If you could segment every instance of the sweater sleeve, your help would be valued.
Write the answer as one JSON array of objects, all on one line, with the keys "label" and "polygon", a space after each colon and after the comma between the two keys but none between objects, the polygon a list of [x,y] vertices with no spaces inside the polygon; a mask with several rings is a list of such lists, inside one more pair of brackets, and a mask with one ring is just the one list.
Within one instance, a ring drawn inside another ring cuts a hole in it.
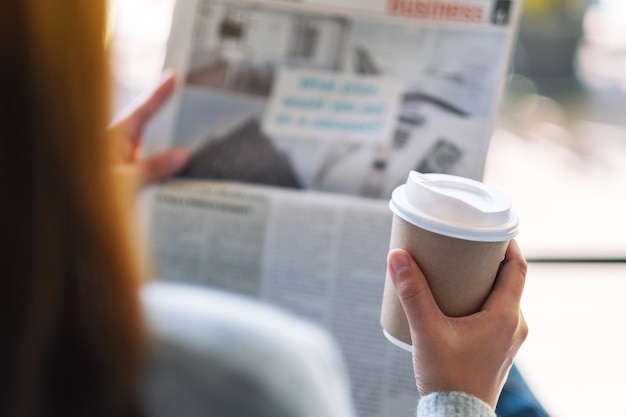
[{"label": "sweater sleeve", "polygon": [[153,336],[146,368],[143,391],[147,414],[152,417],[167,416],[199,417],[203,416],[290,417],[355,417],[347,370],[340,350],[331,334],[316,325],[257,300],[192,284],[153,282],[143,287],[142,296],[148,324]]},{"label": "sweater sleeve", "polygon": [[495,417],[496,415],[492,409],[484,402],[476,397],[462,392],[435,392],[422,397],[418,403],[417,412],[417,417]]}]

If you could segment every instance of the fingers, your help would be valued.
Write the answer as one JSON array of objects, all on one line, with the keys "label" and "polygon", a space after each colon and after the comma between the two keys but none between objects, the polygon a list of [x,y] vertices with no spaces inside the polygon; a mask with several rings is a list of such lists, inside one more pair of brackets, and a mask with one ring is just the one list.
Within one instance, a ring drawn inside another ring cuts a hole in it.
[{"label": "fingers", "polygon": [[492,291],[489,297],[484,304],[484,309],[508,310],[517,311],[520,307],[520,302],[523,291],[527,269],[527,264],[516,241],[512,240],[509,244],[506,251],[505,258],[501,266]]},{"label": "fingers", "polygon": [[520,317],[519,324],[516,333],[517,338],[516,343],[516,349],[514,354],[517,354],[517,352],[526,339],[528,335],[529,331],[528,325],[523,314],[521,310],[519,311]]},{"label": "fingers", "polygon": [[134,149],[139,146],[142,130],[149,120],[166,101],[174,90],[176,78],[174,71],[166,70],[163,74],[159,83],[156,87],[120,113],[111,124],[111,130],[122,131],[123,135],[131,141],[130,146]]},{"label": "fingers", "polygon": [[411,329],[418,331],[424,326],[435,323],[438,318],[442,317],[442,313],[435,301],[429,286],[424,275],[409,253],[401,249],[393,249],[388,256],[388,264],[389,272],[397,294],[402,304],[408,319]]},{"label": "fingers", "polygon": [[178,149],[172,149],[147,158],[139,163],[140,177],[140,184],[143,185],[153,182],[160,181],[177,173],[188,163],[189,155],[186,150]]},{"label": "fingers", "polygon": [[174,90],[175,84],[175,76],[174,72],[170,70],[165,70],[159,83],[152,92],[148,93],[147,97],[137,105],[132,113],[138,125],[143,126],[156,112],[165,102]]}]

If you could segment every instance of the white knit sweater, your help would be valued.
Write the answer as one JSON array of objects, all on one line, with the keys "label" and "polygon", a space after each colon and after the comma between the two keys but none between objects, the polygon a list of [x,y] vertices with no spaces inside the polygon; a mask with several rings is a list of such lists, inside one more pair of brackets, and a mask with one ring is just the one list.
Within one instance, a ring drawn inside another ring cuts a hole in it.
[{"label": "white knit sweater", "polygon": [[435,392],[421,398],[418,404],[417,417],[495,417],[496,415],[492,409],[484,402],[474,396],[460,392]]}]

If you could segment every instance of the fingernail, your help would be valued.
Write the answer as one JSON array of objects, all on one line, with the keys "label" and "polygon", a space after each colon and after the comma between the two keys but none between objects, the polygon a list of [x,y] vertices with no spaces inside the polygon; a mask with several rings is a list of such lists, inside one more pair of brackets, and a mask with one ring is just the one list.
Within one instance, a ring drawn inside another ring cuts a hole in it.
[{"label": "fingernail", "polygon": [[410,268],[411,262],[409,257],[410,255],[404,251],[398,250],[399,251],[394,251],[390,253],[389,258],[389,262],[391,270],[394,275],[398,275]]},{"label": "fingernail", "polygon": [[188,159],[188,154],[184,151],[180,151],[172,152],[169,159],[170,166],[172,170],[176,170],[181,168],[187,163]]},{"label": "fingernail", "polygon": [[175,72],[174,69],[170,68],[167,68],[163,70],[161,74],[161,80],[165,80],[167,78],[171,76],[176,73]]}]

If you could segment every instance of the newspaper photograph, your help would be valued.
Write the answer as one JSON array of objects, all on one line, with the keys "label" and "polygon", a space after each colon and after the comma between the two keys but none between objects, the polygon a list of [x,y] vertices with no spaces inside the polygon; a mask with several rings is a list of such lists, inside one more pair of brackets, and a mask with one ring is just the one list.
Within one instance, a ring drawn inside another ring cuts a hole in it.
[{"label": "newspaper photograph", "polygon": [[171,137],[167,145],[186,148],[193,154],[190,164],[181,176],[188,178],[236,180],[299,189],[308,189],[386,199],[394,188],[405,180],[409,170],[446,173],[481,179],[498,100],[508,67],[515,22],[516,2],[499,0],[449,1],[339,1],[311,0],[302,2],[198,0],[179,2],[178,12],[189,25],[172,24],[173,40],[167,48],[172,51],[165,64],[183,70],[176,106],[171,113]]}]

